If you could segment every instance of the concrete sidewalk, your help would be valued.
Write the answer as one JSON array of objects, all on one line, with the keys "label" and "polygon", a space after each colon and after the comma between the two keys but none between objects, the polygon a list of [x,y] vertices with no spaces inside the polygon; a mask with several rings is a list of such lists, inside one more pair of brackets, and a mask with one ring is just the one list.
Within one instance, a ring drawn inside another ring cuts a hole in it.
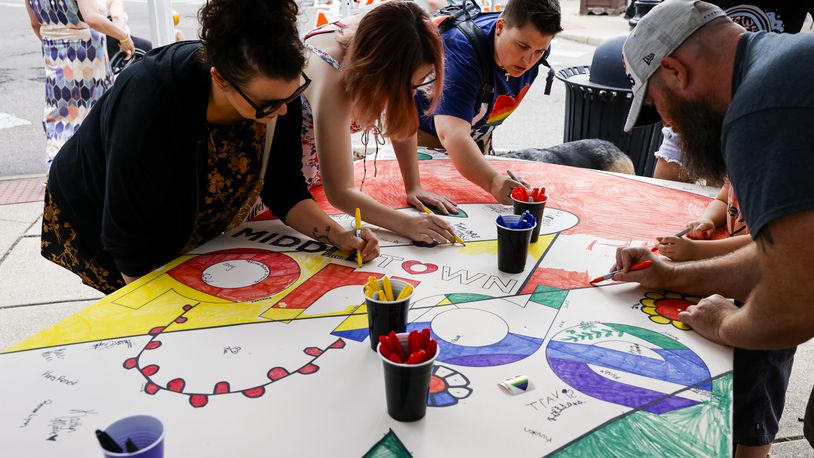
[{"label": "concrete sidewalk", "polygon": [[[102,297],[101,293],[83,285],[77,276],[43,259],[39,253],[39,240],[42,211],[42,176],[0,179],[0,350],[34,334],[73,314]],[[799,347],[787,396],[787,402],[778,437],[771,456],[814,456],[814,452],[802,436],[802,425],[799,420],[803,415],[808,395],[814,382],[814,342],[809,342]],[[578,16],[579,0],[562,0],[564,32],[558,37],[595,46],[606,39],[629,33],[628,21],[618,16]],[[561,142],[561,132],[560,137],[552,139],[551,144]]]}]

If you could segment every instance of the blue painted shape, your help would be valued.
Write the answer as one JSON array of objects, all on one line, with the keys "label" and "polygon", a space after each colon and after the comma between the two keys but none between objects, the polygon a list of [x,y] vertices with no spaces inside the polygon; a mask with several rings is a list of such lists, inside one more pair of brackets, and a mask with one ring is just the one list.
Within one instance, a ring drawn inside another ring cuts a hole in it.
[{"label": "blue painted shape", "polygon": [[338,331],[334,331],[330,334],[332,335],[344,338],[355,341],[361,342],[368,338],[370,334],[368,328],[361,328],[361,329]]},{"label": "blue painted shape", "polygon": [[586,363],[561,359],[554,357],[549,357],[548,361],[551,368],[562,380],[575,389],[589,396],[619,405],[635,408],[640,408],[645,411],[656,414],[660,414],[695,405],[699,402],[640,387],[618,382],[595,373]]},{"label": "blue painted shape", "polygon": [[458,400],[447,391],[443,391],[435,394],[428,394],[427,401],[428,406],[437,407],[445,407],[457,404]]},{"label": "blue painted shape", "polygon": [[553,358],[604,367],[686,386],[691,386],[711,378],[705,363],[699,360],[700,364],[693,362],[689,355],[693,353],[689,350],[674,350],[654,349],[664,360],[635,355],[620,351],[592,345],[555,341],[551,341],[546,352],[549,358]]},{"label": "blue painted shape", "polygon": [[[440,354],[437,361],[458,365],[472,367],[487,367],[503,365],[521,360],[536,352],[542,345],[543,339],[520,335],[510,332],[500,341],[490,345],[477,347],[460,345],[443,340],[431,331],[431,337],[437,341],[440,349]],[[407,332],[430,327],[430,322],[407,323]]]}]

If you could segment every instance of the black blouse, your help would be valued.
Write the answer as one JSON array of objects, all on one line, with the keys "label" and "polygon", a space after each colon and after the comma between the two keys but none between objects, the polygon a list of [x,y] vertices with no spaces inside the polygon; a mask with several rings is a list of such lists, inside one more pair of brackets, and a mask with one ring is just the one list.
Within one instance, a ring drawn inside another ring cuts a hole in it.
[{"label": "black blouse", "polygon": [[[76,134],[62,148],[51,166],[48,186],[54,200],[79,236],[82,249],[88,257],[112,257],[118,271],[129,276],[141,276],[178,256],[190,240],[209,182],[206,112],[210,93],[210,68],[200,58],[201,42],[187,40],[154,50],[141,61],[122,72],[114,85],[95,105]],[[301,125],[301,102],[297,100],[289,104],[287,114],[278,118],[261,197],[273,214],[284,220],[289,210],[302,200],[311,198],[302,174]]]}]

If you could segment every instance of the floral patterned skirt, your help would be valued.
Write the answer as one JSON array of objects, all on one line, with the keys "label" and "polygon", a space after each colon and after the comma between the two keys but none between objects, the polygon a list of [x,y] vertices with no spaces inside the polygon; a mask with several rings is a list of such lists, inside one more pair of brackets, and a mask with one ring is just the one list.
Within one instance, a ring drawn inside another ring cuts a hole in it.
[{"label": "floral patterned skirt", "polygon": [[89,250],[83,248],[77,234],[70,223],[61,219],[61,211],[54,201],[48,189],[46,189],[41,238],[41,255],[50,261],[73,272],[81,278],[83,283],[104,293],[109,294],[124,286],[124,281],[112,260],[101,260],[95,257],[88,257]]}]

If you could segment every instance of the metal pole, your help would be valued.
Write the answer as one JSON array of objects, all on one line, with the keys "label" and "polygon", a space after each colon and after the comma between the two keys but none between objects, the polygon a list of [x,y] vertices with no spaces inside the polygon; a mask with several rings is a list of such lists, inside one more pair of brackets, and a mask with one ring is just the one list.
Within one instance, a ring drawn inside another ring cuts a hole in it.
[{"label": "metal pole", "polygon": [[150,35],[153,46],[157,47],[171,43],[175,41],[174,26],[173,22],[171,4],[170,0],[148,0],[148,17],[150,28]]}]

